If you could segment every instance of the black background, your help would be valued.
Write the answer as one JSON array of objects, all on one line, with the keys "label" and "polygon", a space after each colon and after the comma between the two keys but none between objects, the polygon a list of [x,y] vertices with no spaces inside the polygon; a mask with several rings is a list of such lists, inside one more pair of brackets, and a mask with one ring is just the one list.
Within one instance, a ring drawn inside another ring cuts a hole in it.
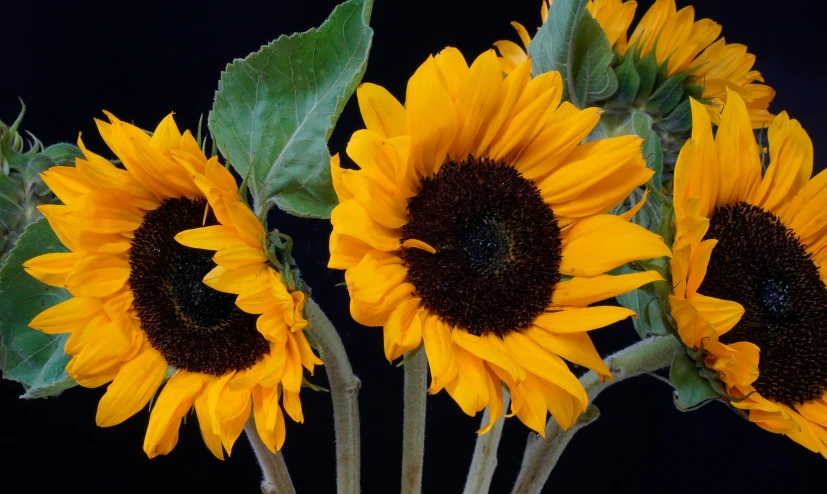
[{"label": "black background", "polygon": [[[180,127],[195,129],[199,116],[208,114],[221,70],[234,58],[243,57],[280,34],[306,30],[323,22],[336,1],[254,2],[235,0],[222,5],[113,2],[91,5],[78,3],[6,2],[0,9],[0,117],[9,124],[19,112],[18,95],[24,99],[29,109],[23,126],[45,142],[74,141],[81,130],[90,149],[106,154],[91,119],[102,118],[102,108],[144,128],[152,128],[172,110]],[[699,489],[822,489],[827,462],[784,437],[764,432],[716,403],[692,413],[681,414],[672,406],[669,387],[651,378],[637,378],[611,388],[596,400],[603,417],[577,435],[550,478],[547,491],[693,492]],[[240,437],[229,460],[218,462],[202,443],[194,415],[182,426],[179,444],[169,456],[148,460],[141,449],[148,416],[146,409],[119,426],[103,430],[94,425],[96,404],[105,389],[74,388],[53,399],[25,401],[16,398],[23,391],[17,383],[0,383],[0,489],[9,492],[143,491],[166,492],[258,492],[259,471],[247,442]],[[361,393],[363,491],[372,493],[397,492],[401,454],[402,372],[383,358],[381,329],[362,327],[350,320],[341,272],[327,270],[329,223],[276,214],[269,220],[298,241],[296,257],[319,302],[338,327],[364,388]],[[709,17],[722,24],[728,41],[746,43],[758,57],[757,67],[778,91],[772,110],[787,110],[805,126],[815,143],[816,170],[823,169],[827,81],[821,17],[814,13],[816,2],[776,2],[748,0],[694,1],[698,17]],[[365,80],[383,85],[402,100],[407,79],[427,55],[451,44],[461,49],[469,61],[498,39],[518,40],[508,21],[517,19],[530,29],[539,24],[539,0],[483,3],[475,0],[399,2],[378,0],[371,19],[376,35]],[[424,491],[434,493],[461,492],[480,420],[467,417],[444,392],[429,398]],[[298,492],[333,492],[335,483],[331,407],[328,395],[304,390],[305,425],[289,423],[284,453]],[[506,422],[492,492],[509,492],[520,462],[528,430],[515,418]],[[629,324],[591,333],[604,356],[636,340]],[[330,143],[331,152],[342,152],[350,133],[362,126],[355,99],[348,104]],[[312,380],[327,384],[323,370]],[[640,12],[651,3],[641,0]]]}]

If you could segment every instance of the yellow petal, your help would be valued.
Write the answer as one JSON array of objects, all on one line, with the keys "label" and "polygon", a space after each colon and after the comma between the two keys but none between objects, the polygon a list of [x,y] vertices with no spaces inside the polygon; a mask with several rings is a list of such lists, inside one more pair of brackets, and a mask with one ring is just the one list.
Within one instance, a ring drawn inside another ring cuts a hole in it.
[{"label": "yellow petal", "polygon": [[424,176],[428,176],[436,172],[443,163],[457,131],[457,115],[443,76],[434,57],[429,57],[427,61],[420,66],[408,82],[406,98],[406,117],[408,132],[411,137],[411,150],[410,159],[414,167]]},{"label": "yellow petal", "polygon": [[434,314],[426,313],[422,321],[422,336],[431,374],[431,382],[429,393],[434,394],[440,391],[446,383],[454,379],[457,374],[457,365],[454,354],[450,327]]},{"label": "yellow petal", "polygon": [[417,298],[410,298],[401,304],[391,312],[384,326],[384,349],[387,360],[391,362],[405,353],[419,346],[422,340],[422,330],[421,319],[417,314],[421,300]]},{"label": "yellow petal", "polygon": [[488,389],[488,376],[482,360],[460,347],[455,346],[454,353],[457,363],[458,372],[456,378],[445,385],[445,389],[467,415],[473,416],[487,405],[489,400]]},{"label": "yellow petal", "polygon": [[460,329],[455,329],[451,331],[452,339],[456,345],[471,353],[471,354],[504,370],[509,374],[510,381],[515,382],[520,380],[521,376],[520,369],[502,348],[498,346],[490,344],[489,339],[471,334],[464,330]]},{"label": "yellow petal", "polygon": [[367,128],[383,137],[394,137],[407,133],[405,110],[401,103],[395,98],[383,87],[368,83],[362,83],[357,90],[357,98],[360,111]]},{"label": "yellow petal", "polygon": [[536,432],[545,438],[545,430],[547,411],[546,399],[541,384],[541,380],[535,375],[528,373],[524,382],[520,383],[516,389],[512,390],[512,396],[515,401],[520,401],[522,404],[516,412],[518,418],[528,427]]},{"label": "yellow petal", "polygon": [[399,248],[400,232],[386,228],[371,218],[365,209],[354,200],[348,200],[335,207],[331,214],[331,221],[335,233],[349,236],[362,241],[375,249],[385,251],[391,251]]},{"label": "yellow petal", "polygon": [[72,268],[85,254],[84,252],[62,252],[60,253],[54,253],[44,254],[29,260],[23,263],[24,270],[33,277],[42,282],[48,285],[61,288],[65,287],[66,276]]},{"label": "yellow petal", "polygon": [[124,364],[100,401],[97,409],[96,420],[97,425],[101,427],[107,427],[119,424],[144,408],[160,386],[163,381],[167,364],[160,352],[148,346],[130,361]]},{"label": "yellow petal", "polygon": [[265,264],[252,264],[233,269],[227,269],[222,266],[217,266],[205,275],[203,282],[208,286],[218,291],[235,294],[240,294],[251,284],[258,285],[257,279],[261,276],[263,281],[268,275]]},{"label": "yellow petal", "polygon": [[243,202],[239,201],[227,206],[230,215],[240,238],[250,246],[261,250],[266,234],[264,227],[255,215]]},{"label": "yellow petal", "polygon": [[188,247],[216,251],[227,248],[245,246],[236,233],[235,228],[222,225],[214,225],[182,231],[176,234],[174,238],[179,243]]},{"label": "yellow petal", "polygon": [[671,257],[671,253],[661,237],[652,233],[640,226],[626,221],[614,215],[601,215],[582,220],[575,224],[564,241],[560,269],[561,274],[576,276],[597,276],[633,260],[650,259],[664,256]]},{"label": "yellow petal", "polygon": [[[264,388],[257,386],[252,390],[253,404],[253,412],[257,431],[265,446],[273,453],[281,449],[285,439],[286,433],[284,421],[280,406],[278,404],[278,393],[276,389],[272,388]],[[268,427],[268,411],[275,419],[273,425]]]},{"label": "yellow petal", "polygon": [[459,50],[453,47],[447,47],[438,53],[435,58],[445,80],[448,91],[455,102],[462,94],[463,86],[469,76],[469,68],[465,59]]},{"label": "yellow petal", "polygon": [[252,247],[246,244],[237,244],[219,251],[213,256],[213,260],[224,268],[230,270],[252,265],[260,265],[269,262],[262,252],[261,246],[257,247]]},{"label": "yellow petal", "polygon": [[492,375],[492,372],[486,372],[486,379],[488,387],[488,393],[489,401],[487,406],[489,414],[489,422],[476,432],[479,434],[486,434],[502,416],[504,411],[502,389],[502,383],[496,375]]},{"label": "yellow petal", "polygon": [[[700,199],[700,215],[708,217],[712,214],[718,197],[719,182],[724,178],[719,179],[719,165],[717,148],[714,141],[711,123],[709,116],[703,104],[690,98],[692,117],[692,136],[683,146],[676,161],[674,181],[674,202],[677,218],[683,217],[682,208],[685,200],[691,197],[696,197]],[[724,195],[732,188],[729,177],[720,186]]]},{"label": "yellow petal", "polygon": [[330,236],[329,242],[330,258],[328,262],[328,268],[335,269],[346,269],[355,268],[366,254],[373,249],[367,244],[358,239],[333,231]]},{"label": "yellow petal", "polygon": [[192,406],[209,377],[201,374],[179,371],[166,384],[153,405],[143,447],[145,453],[151,458],[161,454],[166,454],[170,452],[177,442],[178,429],[182,418]]},{"label": "yellow petal", "polygon": [[598,306],[545,312],[539,315],[534,321],[535,325],[556,333],[573,333],[591,330],[604,327],[623,320],[629,317],[636,317],[635,312],[624,307],[604,306]]},{"label": "yellow petal", "polygon": [[345,277],[351,297],[369,304],[376,304],[391,290],[403,283],[407,275],[407,269],[400,258],[393,254],[374,250],[366,255],[356,268],[347,270]]},{"label": "yellow petal", "polygon": [[402,283],[391,290],[376,303],[372,304],[351,298],[350,307],[351,314],[354,319],[361,324],[367,326],[384,326],[391,312],[413,296],[415,289],[413,285],[409,283]]},{"label": "yellow petal", "polygon": [[130,266],[128,261],[119,256],[105,255],[93,255],[82,259],[75,264],[68,274],[66,280],[66,288],[74,295],[78,297],[103,297],[114,293],[123,287],[130,275]]},{"label": "yellow petal", "polygon": [[514,332],[507,334],[503,340],[509,356],[519,365],[529,372],[534,374],[538,377],[558,385],[577,398],[585,405],[588,401],[585,391],[580,383],[571,372],[561,358],[545,350],[527,336],[521,333]]},{"label": "yellow petal", "polygon": [[649,283],[664,280],[655,270],[642,272],[622,275],[600,275],[592,277],[575,277],[563,282],[558,283],[555,288],[552,299],[553,304],[563,306],[585,306],[626,293]]},{"label": "yellow petal", "polygon": [[48,334],[70,333],[84,328],[92,318],[102,315],[103,307],[97,298],[91,298],[73,297],[49,308],[37,315],[28,325],[33,328]]},{"label": "yellow petal", "polygon": [[285,412],[290,416],[292,420],[298,423],[304,423],[304,418],[298,393],[294,393],[285,389],[283,396],[283,403]]},{"label": "yellow petal", "polygon": [[545,330],[537,326],[527,329],[524,334],[549,351],[569,361],[593,370],[600,375],[606,377],[611,375],[588,335],[584,333],[576,333],[562,334]]},{"label": "yellow petal", "polygon": [[220,435],[214,432],[213,428],[219,428],[218,424],[213,425],[212,420],[212,415],[209,411],[208,406],[207,392],[204,392],[195,400],[194,405],[203,441],[212,454],[220,460],[224,459],[223,449],[221,441]]}]

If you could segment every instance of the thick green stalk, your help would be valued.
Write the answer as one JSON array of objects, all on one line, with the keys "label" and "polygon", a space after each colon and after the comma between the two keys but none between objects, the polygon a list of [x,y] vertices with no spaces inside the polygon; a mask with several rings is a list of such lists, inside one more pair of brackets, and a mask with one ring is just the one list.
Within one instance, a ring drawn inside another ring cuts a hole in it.
[{"label": "thick green stalk", "polygon": [[296,494],[295,490],[281,452],[279,450],[274,454],[269,451],[260,438],[256,429],[255,422],[251,419],[245,426],[245,431],[261,468],[263,477],[261,483],[261,490],[263,494]]},{"label": "thick green stalk", "polygon": [[[598,409],[591,404],[574,426],[564,431],[556,423],[553,418],[549,419],[545,431],[546,437],[542,438],[533,433],[529,434],[521,468],[512,494],[539,494],[564,450],[576,432],[592,422],[599,416]],[[680,342],[673,336],[657,336],[648,338],[624,349],[607,358],[604,362],[614,375],[612,380],[601,381],[595,372],[591,371],[582,376],[580,381],[586,391],[591,402],[605,389],[628,378],[655,371],[670,365],[675,352],[680,348]]]},{"label": "thick green stalk", "polygon": [[306,311],[313,337],[321,347],[321,357],[324,362],[324,368],[328,376],[333,406],[337,464],[337,493],[342,494],[357,494],[360,490],[360,428],[358,402],[358,394],[361,384],[359,379],[354,375],[341,339],[332,324],[312,298],[307,299]]},{"label": "thick green stalk", "polygon": [[427,358],[424,349],[421,349],[404,364],[404,413],[401,490],[401,494],[417,494],[421,492],[424,452],[427,387]]},{"label": "thick green stalk", "polygon": [[[472,460],[468,473],[464,490],[464,494],[487,494],[497,465],[497,452],[505,420],[502,416],[487,433],[478,435]],[[508,410],[511,395],[503,389],[503,410]],[[482,419],[481,426],[488,424],[490,420],[489,408],[486,408]]]}]

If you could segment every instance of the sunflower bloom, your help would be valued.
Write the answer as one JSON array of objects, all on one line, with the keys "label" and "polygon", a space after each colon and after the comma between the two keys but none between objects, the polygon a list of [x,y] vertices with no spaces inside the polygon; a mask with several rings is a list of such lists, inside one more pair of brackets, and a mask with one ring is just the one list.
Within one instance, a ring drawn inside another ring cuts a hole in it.
[{"label": "sunflower bloom", "polygon": [[360,170],[342,168],[337,154],[330,165],[340,203],[331,213],[330,268],[344,269],[353,319],[367,326],[383,326],[385,355],[389,362],[423,345],[431,371],[430,393],[445,389],[469,416],[489,406],[492,419],[480,432],[486,432],[503,414],[502,385],[506,384],[513,398],[511,412],[542,435],[548,411],[562,427],[570,427],[589,402],[584,390],[563,359],[589,368],[604,376],[610,376],[586,332],[635,315],[626,308],[588,305],[661,278],[654,272],[613,276],[604,273],[630,261],[671,255],[661,238],[619,216],[604,214],[652,176],[641,156],[641,140],[633,135],[579,144],[599,121],[599,108],[578,109],[561,101],[562,81],[558,72],[531,78],[530,60],[523,61],[505,78],[493,49],[479,56],[470,67],[457,49],[447,48],[421,65],[408,82],[405,106],[382,87],[364,83],[356,92],[366,129],[355,132],[345,150]]},{"label": "sunflower bloom", "polygon": [[[702,98],[712,106],[708,108],[715,123],[719,121],[718,111],[726,104],[728,90],[738,93],[747,106],[753,128],[762,128],[773,118],[767,109],[775,94],[774,90],[765,84],[759,71],[753,70],[755,55],[748,53],[746,45],[733,43],[727,44],[724,38],[719,38],[722,30],[720,25],[709,19],[695,20],[694,8],[690,5],[678,11],[674,0],[656,0],[628,37],[638,2],[618,0],[590,0],[586,7],[604,31],[612,48],[621,56],[627,56],[632,48],[636,57],[643,58],[653,52],[658,66],[665,64],[666,74],[672,76],[689,71],[693,83],[703,87]],[[531,40],[525,27],[516,22],[512,22],[525,48],[507,40],[494,43],[500,52],[503,70],[508,72],[527,57],[526,51]],[[551,1],[543,0],[541,10],[542,21],[546,22]]]},{"label": "sunflower bloom", "polygon": [[701,104],[692,100],[693,132],[677,159],[675,178],[676,237],[672,269],[674,293],[670,298],[671,313],[677,324],[681,340],[689,348],[700,352],[704,364],[721,378],[733,406],[745,412],[750,421],[771,432],[784,434],[802,445],[827,457],[827,352],[827,289],[824,284],[827,277],[827,172],[811,177],[813,169],[813,145],[800,124],[783,112],[768,126],[769,155],[762,155],[751,128],[747,106],[738,93],[731,90],[717,133],[714,137],[709,116]]},{"label": "sunflower bloom", "polygon": [[[124,170],[86,149],[81,140],[77,141],[86,158],[76,160],[76,167],[52,167],[41,176],[63,204],[39,207],[60,240],[72,252],[48,254],[27,261],[23,266],[29,274],[48,285],[67,288],[73,297],[40,313],[29,325],[48,334],[71,333],[64,350],[73,357],[65,370],[84,387],[98,387],[111,381],[97,409],[96,421],[101,428],[116,425],[142,410],[164,384],[153,404],[143,450],[150,457],[170,452],[177,442],[179,425],[185,414],[194,407],[205,444],[216,457],[223,459],[223,447],[229,454],[252,410],[260,437],[273,450],[280,448],[286,435],[279,397],[293,420],[302,421],[298,397],[303,365],[310,370],[319,362],[312,354],[303,333],[303,294],[289,292],[278,274],[267,267],[262,245],[264,230],[250,211],[239,201],[232,175],[213,158],[207,159],[188,130],[182,136],[170,115],[162,121],[152,136],[108,114],[110,122],[96,121],[103,139],[124,165]],[[211,260],[209,237],[189,231],[206,224],[195,232],[222,231],[222,250]],[[244,291],[238,299],[227,293],[234,281],[260,290],[254,294]],[[175,241],[177,237],[200,248],[189,248]],[[219,194],[225,202],[214,203]],[[210,287],[201,281],[207,275]],[[246,278],[239,274],[256,271]]]}]

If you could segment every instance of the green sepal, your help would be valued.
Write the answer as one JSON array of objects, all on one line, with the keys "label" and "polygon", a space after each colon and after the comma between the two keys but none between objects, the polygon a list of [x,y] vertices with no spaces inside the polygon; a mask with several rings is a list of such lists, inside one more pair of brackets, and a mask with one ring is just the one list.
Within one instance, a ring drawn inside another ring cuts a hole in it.
[{"label": "green sepal", "polygon": [[46,147],[41,153],[49,158],[58,166],[74,166],[76,158],[84,159],[85,158],[82,152],[76,145],[68,143],[58,143]]},{"label": "green sepal", "polygon": [[688,98],[682,101],[665,117],[657,121],[654,125],[655,130],[662,133],[679,134],[687,134],[691,129],[692,122],[691,113],[691,104]]},{"label": "green sepal", "polygon": [[702,364],[698,364],[695,360],[682,351],[677,351],[670,368],[669,378],[674,388],[673,400],[677,409],[683,412],[695,410],[715,399],[719,399],[721,395],[713,387],[709,380],[704,377],[705,369]]},{"label": "green sepal", "polygon": [[648,100],[645,107],[645,111],[651,115],[659,117],[668,114],[685,96],[684,85],[689,73],[685,72],[674,75],[667,78],[663,84],[660,84]]},{"label": "green sepal", "polygon": [[25,104],[13,124],[9,127],[0,120],[0,266],[25,226],[41,217],[37,205],[53,203],[58,201],[40,177],[41,173],[56,165],[73,165],[76,157],[81,156],[80,150],[74,145],[65,143],[57,144],[44,148],[43,144],[31,134],[28,144],[18,131],[25,114]]},{"label": "green sepal", "polygon": [[618,81],[618,90],[611,102],[611,107],[624,108],[631,107],[641,87],[641,77],[636,69],[633,57],[629,56],[614,70]]},{"label": "green sepal", "polygon": [[[658,66],[655,55],[654,49],[646,56],[641,58],[635,63],[635,67],[640,79],[640,86],[634,106],[639,107],[643,106],[650,96],[657,80],[658,74]],[[631,54],[629,58],[634,58]]]},{"label": "green sepal", "polygon": [[220,151],[243,178],[252,167],[249,183],[254,199],[255,212],[260,216],[273,204],[292,215],[327,219],[337,202],[330,173],[330,155],[326,143],[342,110],[364,74],[374,31],[368,26],[373,0],[350,0],[337,6],[320,28],[289,36],[282,36],[244,59],[232,62],[222,74],[208,123]]},{"label": "green sepal", "polygon": [[401,361],[395,367],[402,367],[416,355],[424,348],[424,343],[420,343],[420,345],[405,354]]},{"label": "green sepal", "polygon": [[579,108],[585,108],[592,102],[604,100],[613,95],[618,89],[618,82],[614,72],[610,67],[614,56],[605,33],[597,22],[585,8],[587,0],[556,0],[550,7],[547,20],[537,33],[528,47],[528,53],[532,58],[532,69],[534,76],[551,71],[559,71],[563,79],[564,98]]},{"label": "green sepal", "polygon": [[329,389],[315,384],[311,382],[304,376],[302,376],[302,380],[301,387],[307,388],[312,390],[316,392],[324,392],[329,393],[330,391]]},{"label": "green sepal", "polygon": [[4,378],[20,382],[25,388],[24,398],[36,398],[57,395],[63,390],[75,386],[76,382],[66,374],[65,369],[70,357],[62,351],[68,334],[48,335],[29,327],[30,321],[42,311],[71,297],[65,289],[47,286],[24,272],[22,263],[42,254],[67,251],[55,235],[45,218],[41,218],[27,226],[9,255],[7,262],[0,271],[0,326],[0,366]]}]

